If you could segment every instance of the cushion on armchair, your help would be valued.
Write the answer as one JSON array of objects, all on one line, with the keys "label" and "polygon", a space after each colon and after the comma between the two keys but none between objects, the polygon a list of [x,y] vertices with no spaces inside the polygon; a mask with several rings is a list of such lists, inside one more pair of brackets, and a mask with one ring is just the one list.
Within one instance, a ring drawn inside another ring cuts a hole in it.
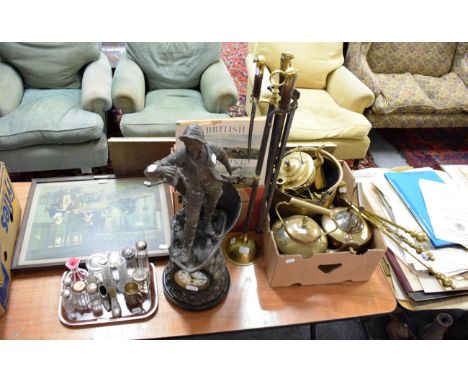
[{"label": "cushion on armchair", "polygon": [[70,144],[87,142],[101,138],[104,131],[104,122],[98,113],[84,111],[81,106],[81,89],[26,89],[21,104],[14,110],[0,119],[0,150],[11,150],[25,147],[48,144]]},{"label": "cushion on armchair", "polygon": [[145,107],[142,111],[123,115],[120,123],[120,127],[124,136],[129,137],[139,136],[162,137],[175,136],[176,121],[187,120],[216,119],[216,118],[223,119],[229,117],[225,114],[217,114],[208,112],[205,108],[201,93],[195,90],[189,89],[162,89],[149,92],[146,96]]},{"label": "cushion on armchair", "polygon": [[296,87],[300,88],[317,89],[325,89],[328,74],[343,64],[344,60],[342,43],[309,43],[292,43],[288,42],[282,43],[270,43],[260,42],[249,44],[249,49],[252,53],[257,54],[264,55],[266,60],[267,65],[270,71],[279,70],[281,54],[286,51],[292,52],[295,57],[291,63],[298,71]]},{"label": "cushion on armchair", "polygon": [[301,89],[301,93],[299,105],[295,115],[291,131],[289,136],[289,140],[294,141],[309,141],[327,139],[350,139],[359,140],[365,138],[369,132],[371,125],[367,119],[362,114],[351,111],[339,106],[330,95],[327,91],[316,89]]},{"label": "cushion on armchair", "polygon": [[219,61],[221,53],[221,43],[191,43],[179,42],[149,43],[137,42],[135,43],[127,43],[127,55],[140,66],[145,75],[147,87],[149,91],[159,89],[173,89],[182,88],[189,89],[198,87],[200,83],[200,78],[203,72],[212,64]]},{"label": "cushion on armchair", "polygon": [[42,43],[24,42],[22,43],[0,43],[0,60],[9,64],[18,70],[22,77],[26,88],[40,88],[44,89],[59,88],[81,88],[81,70],[85,65],[98,59],[100,55],[100,45],[96,43]]},{"label": "cushion on armchair", "polygon": [[429,42],[376,42],[371,44],[367,53],[367,62],[374,73],[390,73],[399,74],[408,73],[439,77],[450,72],[457,47],[457,42],[452,43],[442,42],[437,43]]},{"label": "cushion on armchair", "polygon": [[419,86],[410,73],[403,74],[375,74],[378,82],[381,94],[377,97],[371,109],[377,114],[387,114],[395,112],[402,113],[430,113],[435,111],[435,107],[433,103]]},{"label": "cushion on armchair", "polygon": [[449,73],[439,78],[430,76],[414,75],[413,76],[415,80],[435,106],[437,113],[442,113],[446,114],[466,112],[468,111],[468,90],[456,73]]}]

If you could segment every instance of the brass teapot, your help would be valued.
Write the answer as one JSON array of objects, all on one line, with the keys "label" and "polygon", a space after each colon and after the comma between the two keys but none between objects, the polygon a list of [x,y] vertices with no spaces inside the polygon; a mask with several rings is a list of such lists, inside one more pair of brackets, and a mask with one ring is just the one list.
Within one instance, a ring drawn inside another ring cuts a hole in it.
[{"label": "brass teapot", "polygon": [[[290,151],[283,158],[278,177],[277,186],[275,190],[273,204],[275,205],[284,201],[288,202],[293,197],[319,206],[328,207],[332,204],[338,189],[343,180],[343,171],[340,162],[331,154],[321,148],[303,147],[298,147]],[[311,211],[301,207],[281,204],[279,211],[282,216],[301,215],[310,215]]]},{"label": "brass teapot", "polygon": [[330,214],[324,214],[322,217],[321,223],[330,240],[330,246],[336,250],[347,249],[350,247],[356,250],[359,250],[365,246],[370,240],[372,236],[372,232],[369,227],[366,221],[354,211],[348,208],[342,207],[337,207],[332,209]]},{"label": "brass teapot", "polygon": [[319,183],[319,187],[315,186],[315,188],[323,188],[323,173],[321,176],[321,167],[324,161],[318,150],[318,158],[314,160],[308,153],[300,151],[293,151],[285,156],[282,160],[277,181],[277,185],[279,189],[285,192],[290,190],[300,192],[310,187],[316,183]]},{"label": "brass teapot", "polygon": [[272,227],[273,236],[278,249],[281,254],[299,254],[306,259],[318,253],[326,252],[328,242],[325,233],[313,219],[305,215],[296,215],[283,219],[277,211],[279,220],[274,223]]}]

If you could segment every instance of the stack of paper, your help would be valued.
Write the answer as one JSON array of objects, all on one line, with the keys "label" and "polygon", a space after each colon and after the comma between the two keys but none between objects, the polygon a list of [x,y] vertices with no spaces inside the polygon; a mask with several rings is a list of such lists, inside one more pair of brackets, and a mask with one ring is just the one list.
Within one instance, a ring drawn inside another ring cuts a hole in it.
[{"label": "stack of paper", "polygon": [[[446,243],[436,249],[430,248],[436,260],[431,261],[422,257],[409,247],[405,246],[407,251],[403,250],[401,246],[384,235],[385,241],[388,248],[387,258],[391,269],[391,274],[397,296],[400,300],[419,301],[430,301],[468,294],[468,250],[462,246],[467,244],[466,240],[468,233],[468,216],[467,203],[462,201],[468,196],[466,188],[443,172],[427,168],[423,169],[408,170],[412,172],[429,172],[422,177],[438,180],[420,180],[422,186],[420,190],[423,206],[430,205],[426,212],[435,244]],[[407,229],[421,231],[421,225],[407,206],[402,200],[399,192],[387,181],[389,169],[367,169],[354,172],[357,182],[361,182],[368,206],[373,212],[397,223]],[[427,268],[423,265],[430,266],[435,270],[443,273],[454,280],[455,290],[444,288],[438,280],[429,274]]]}]

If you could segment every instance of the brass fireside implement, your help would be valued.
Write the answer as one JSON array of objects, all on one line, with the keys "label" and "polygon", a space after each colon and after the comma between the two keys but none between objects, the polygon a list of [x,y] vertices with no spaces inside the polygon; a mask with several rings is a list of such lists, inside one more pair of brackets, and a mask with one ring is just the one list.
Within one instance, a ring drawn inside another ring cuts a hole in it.
[{"label": "brass fireside implement", "polygon": [[[273,71],[270,75],[272,86],[270,90],[272,94],[268,101],[269,105],[255,173],[255,180],[253,184],[246,217],[242,233],[238,234],[231,238],[225,246],[225,256],[232,262],[238,265],[249,265],[257,260],[258,248],[254,239],[248,235],[249,226],[251,222],[262,168],[268,149],[268,156],[267,175],[265,181],[265,194],[263,198],[260,214],[264,219],[267,196],[275,190],[271,190],[271,181],[275,182],[277,178],[273,174],[273,169],[280,150],[278,146],[287,137],[299,96],[299,92],[294,88],[298,72],[291,66],[292,53],[286,52],[281,57],[281,69]],[[257,93],[252,100],[253,104],[249,132],[249,149],[256,107],[256,103],[265,101],[259,98],[265,60],[259,55],[256,59],[257,68],[253,88]],[[256,228],[264,222],[261,217],[257,219]],[[268,147],[270,136],[272,141]]]}]

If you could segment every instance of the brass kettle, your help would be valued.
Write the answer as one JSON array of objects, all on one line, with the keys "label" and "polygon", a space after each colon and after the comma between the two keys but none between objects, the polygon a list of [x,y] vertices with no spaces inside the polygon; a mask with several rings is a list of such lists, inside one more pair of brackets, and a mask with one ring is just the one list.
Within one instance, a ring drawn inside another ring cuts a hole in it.
[{"label": "brass kettle", "polygon": [[299,207],[315,213],[322,214],[321,224],[325,234],[328,238],[331,248],[339,251],[351,248],[358,251],[365,247],[370,241],[372,237],[372,231],[366,221],[355,211],[351,209],[343,207],[338,207],[330,209],[318,206],[309,202],[294,197],[288,202],[278,202],[277,209],[279,204],[289,204],[295,207]]},{"label": "brass kettle", "polygon": [[[279,172],[277,186],[274,192],[273,206],[283,201],[289,202],[292,197],[299,199],[307,203],[312,203],[319,206],[328,207],[332,204],[339,187],[343,181],[343,170],[340,162],[331,154],[321,148],[303,147],[299,147],[293,149],[287,153],[283,159]],[[310,215],[317,214],[309,209],[289,204],[282,204],[279,209],[280,214],[285,217],[293,215]],[[304,170],[293,170],[300,164],[306,163]]]},{"label": "brass kettle", "polygon": [[304,259],[309,258],[315,254],[325,252],[327,248],[328,241],[324,232],[316,222],[311,218],[305,215],[296,215],[283,219],[277,211],[279,220],[274,223],[272,227],[273,236],[279,251],[282,254],[300,254]]},{"label": "brass kettle", "polygon": [[294,151],[284,156],[282,160],[277,181],[277,187],[282,191],[295,191],[300,192],[314,185],[316,190],[324,187],[324,175],[321,167],[323,164],[324,160],[320,153],[320,149],[318,149],[316,153],[317,158],[313,159],[311,155],[304,151]]},{"label": "brass kettle", "polygon": [[372,236],[372,232],[369,227],[366,221],[353,210],[343,207],[336,207],[331,210],[332,214],[323,214],[321,221],[322,226],[330,239],[330,246],[333,248],[338,250],[351,248],[358,250],[365,246],[370,240]]}]

